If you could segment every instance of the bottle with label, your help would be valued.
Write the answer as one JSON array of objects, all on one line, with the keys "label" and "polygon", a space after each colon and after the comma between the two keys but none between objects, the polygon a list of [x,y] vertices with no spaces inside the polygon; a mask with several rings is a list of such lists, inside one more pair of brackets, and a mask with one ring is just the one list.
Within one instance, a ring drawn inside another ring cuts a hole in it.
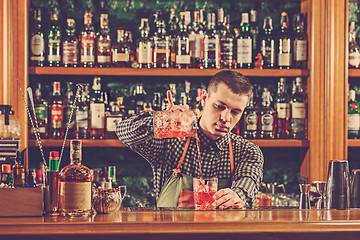
[{"label": "bottle with label", "polygon": [[152,44],[150,39],[149,38],[149,32],[150,30],[148,20],[147,18],[142,18],[141,20],[140,33],[141,35],[137,42],[137,49],[136,51],[137,55],[137,59],[139,67],[140,68],[151,68],[152,64]]},{"label": "bottle with label", "polygon": [[275,37],[273,33],[272,18],[268,16],[264,18],[264,22],[262,34],[259,36],[260,48],[260,53],[262,54],[263,60],[263,67],[266,68],[274,68],[276,65],[276,42]]},{"label": "bottle with label", "polygon": [[87,94],[84,90],[82,93],[83,94],[79,94],[78,99],[78,101],[76,105],[75,118],[76,116],[76,133],[75,135],[76,139],[88,139],[89,137],[89,106],[86,100],[87,100]]},{"label": "bottle with label", "polygon": [[268,88],[264,88],[264,90],[262,96],[262,105],[259,110],[258,119],[258,124],[259,138],[262,139],[273,139],[274,137],[274,130],[275,132],[274,124],[275,112],[273,108],[271,106],[272,101],[272,97],[270,92]]},{"label": "bottle with label", "polygon": [[179,29],[179,33],[176,38],[175,46],[176,46],[174,50],[176,55],[175,60],[175,67],[180,69],[183,68],[189,68],[189,67],[191,63],[190,53],[189,36],[187,30],[187,25],[185,22],[185,12],[181,12],[180,15]]},{"label": "bottle with label", "polygon": [[200,10],[202,11],[194,11],[194,18],[191,29],[189,33],[189,42],[190,50],[191,62],[192,67],[196,68],[200,68],[201,64],[201,41],[204,35],[204,19],[204,9]]},{"label": "bottle with label", "polygon": [[[45,139],[49,137],[48,132],[48,102],[44,99],[42,98],[41,87],[41,83],[39,82],[35,91],[34,104],[35,112],[37,120],[38,126],[38,131],[42,139]],[[30,133],[30,138],[35,139],[35,134],[33,129],[31,125],[31,123],[29,123]]]},{"label": "bottle with label", "polygon": [[348,138],[351,139],[358,139],[360,136],[360,108],[359,104],[356,100],[356,94],[355,90],[350,90],[349,95],[350,93],[348,104]]},{"label": "bottle with label", "polygon": [[117,42],[114,43],[111,49],[112,55],[112,65],[115,67],[129,67],[130,59],[130,57],[129,50],[124,41],[125,30],[117,30]]},{"label": "bottle with label", "polygon": [[291,100],[291,138],[296,139],[306,139],[307,131],[307,99],[306,95],[303,91],[302,84],[302,79],[301,77],[297,77],[295,81],[295,91],[292,95]]},{"label": "bottle with label", "polygon": [[243,137],[246,139],[254,139],[258,138],[258,109],[255,105],[253,99],[254,94],[252,92],[249,103],[245,109],[243,113],[243,119],[242,124],[243,122],[242,130],[243,128]]},{"label": "bottle with label", "polygon": [[101,78],[99,77],[95,77],[93,83],[92,89],[93,91],[91,96],[90,105],[90,138],[93,139],[103,139],[104,137],[104,126],[105,108],[105,104],[103,96],[101,92]]},{"label": "bottle with label", "polygon": [[25,187],[31,188],[33,187],[37,187],[36,178],[36,169],[29,169],[27,173],[25,185]]},{"label": "bottle with label", "polygon": [[80,40],[80,66],[83,67],[94,67],[95,65],[95,41],[96,37],[95,30],[92,24],[92,14],[89,12],[85,12],[84,17],[84,25],[79,38]]},{"label": "bottle with label", "polygon": [[87,167],[82,164],[82,144],[81,140],[71,140],[70,145],[70,159],[71,163],[62,169],[59,175],[59,211],[62,216],[77,217],[81,216],[83,217],[91,215],[92,209],[92,184],[93,176],[91,170]]},{"label": "bottle with label", "polygon": [[101,14],[100,17],[100,30],[97,34],[96,48],[97,50],[97,66],[100,67],[110,67],[111,65],[111,39],[110,30],[108,26],[108,14]]},{"label": "bottle with label", "polygon": [[305,18],[303,14],[299,13],[299,14],[294,15],[293,21],[294,27],[294,31],[295,35],[294,40],[294,44],[293,67],[299,69],[306,69],[307,67],[307,48],[308,40],[306,32],[304,28],[304,26]]},{"label": "bottle with label", "polygon": [[77,67],[78,65],[78,40],[76,36],[75,35],[75,20],[73,19],[68,18],[67,21],[67,25],[65,37],[63,42],[62,45],[63,52],[62,57],[62,62],[64,67]]},{"label": "bottle with label", "polygon": [[289,24],[288,15],[286,12],[282,12],[281,15],[280,30],[278,40],[278,68],[281,69],[290,69],[292,64],[292,57],[293,47],[292,40],[289,28]]},{"label": "bottle with label", "polygon": [[204,36],[202,40],[201,61],[204,64],[199,68],[220,68],[221,66],[220,61],[221,63],[220,42],[220,35],[215,26],[216,17],[215,13],[208,13],[207,16],[208,25],[208,29],[205,32]]},{"label": "bottle with label", "polygon": [[277,95],[275,101],[276,119],[275,118],[276,133],[275,138],[280,139],[285,139],[289,138],[290,134],[290,97],[286,91],[286,79],[281,77],[278,83],[278,88]]},{"label": "bottle with label", "polygon": [[116,130],[116,128],[117,124],[125,119],[124,111],[123,111],[121,111],[119,104],[121,104],[122,110],[124,109],[124,108],[123,104],[122,106],[123,98],[120,99],[119,98],[117,103],[113,102],[110,102],[110,112],[106,115],[105,120],[105,135],[106,139],[117,139]]},{"label": "bottle with label", "polygon": [[15,163],[12,168],[13,168],[13,183],[14,187],[23,187],[25,184],[25,169],[21,162],[21,155],[20,151],[17,151],[16,154]]},{"label": "bottle with label", "polygon": [[154,33],[153,40],[153,57],[154,63],[153,67],[156,68],[169,68],[170,66],[170,44],[171,46],[170,36],[166,33],[166,29],[165,22],[163,19],[162,12],[160,11],[159,10],[155,16],[156,20],[155,22],[157,31]]},{"label": "bottle with label", "polygon": [[144,90],[143,85],[142,83],[138,83],[135,88],[134,91],[133,95],[135,100],[135,114],[137,115],[141,113],[144,109],[144,104],[146,100],[146,94]]},{"label": "bottle with label", "polygon": [[154,111],[161,111],[162,109],[161,110],[162,104],[162,100],[161,93],[159,92],[154,92],[152,103],[152,107]]},{"label": "bottle with label", "polygon": [[60,66],[61,62],[61,34],[60,27],[58,21],[58,11],[57,7],[53,7],[51,11],[50,18],[51,20],[50,29],[48,33],[48,41],[47,60],[48,66],[53,66],[57,67]]},{"label": "bottle with label", "polygon": [[242,21],[240,25],[241,27],[241,31],[239,34],[237,41],[237,68],[250,68],[254,65],[252,63],[253,61],[253,46],[252,48],[253,37],[250,31],[249,30],[249,14],[247,13],[242,13]]},{"label": "bottle with label", "polygon": [[128,67],[138,68],[138,65],[136,59],[135,48],[132,36],[133,36],[131,31],[125,31],[124,38],[124,43],[129,55],[128,61],[126,64],[127,68]]},{"label": "bottle with label", "polygon": [[[230,15],[226,15],[223,19],[223,26],[220,30],[220,38],[221,58],[221,68],[234,68],[233,63],[233,56],[234,40],[234,36],[231,31],[230,28]],[[218,21],[223,16],[223,12],[219,11],[221,12],[218,12],[219,16],[218,17]]]},{"label": "bottle with label", "polygon": [[53,85],[53,91],[52,98],[50,106],[50,117],[51,121],[50,130],[50,134],[49,138],[54,139],[61,139],[64,137],[63,118],[63,99],[61,95],[60,88],[60,82],[54,82]]},{"label": "bottle with label", "polygon": [[[176,10],[175,8],[171,8],[170,11],[170,15],[168,25],[168,32],[170,36],[171,46],[171,65],[172,67],[176,67],[176,56],[178,51],[176,46],[177,44],[178,35],[179,31],[178,27],[179,23],[178,19],[176,15]],[[181,12],[180,14],[180,19],[181,17]],[[185,20],[184,23],[185,25]]]},{"label": "bottle with label", "polygon": [[41,9],[37,8],[34,12],[33,26],[32,27],[30,41],[30,65],[33,66],[44,66],[45,60],[45,47],[44,34],[42,30],[41,19]]},{"label": "bottle with label", "polygon": [[253,56],[256,56],[259,51],[258,45],[259,27],[257,21],[257,17],[258,13],[256,9],[250,9],[250,18],[249,29],[252,35],[252,42],[253,52]]},{"label": "bottle with label", "polygon": [[350,24],[349,35],[349,68],[360,68],[360,48],[356,40],[355,22],[351,22]]},{"label": "bottle with label", "polygon": [[[69,123],[69,126],[67,138],[71,139],[74,138],[75,138],[75,122],[76,117],[74,112],[71,120],[70,119],[71,114],[73,106],[73,98],[74,96],[72,88],[73,84],[72,82],[67,82],[67,86],[66,97],[65,96],[63,107],[64,105],[64,112],[63,123],[64,127],[62,128],[66,129]],[[69,119],[70,120],[70,124],[69,121]]]}]

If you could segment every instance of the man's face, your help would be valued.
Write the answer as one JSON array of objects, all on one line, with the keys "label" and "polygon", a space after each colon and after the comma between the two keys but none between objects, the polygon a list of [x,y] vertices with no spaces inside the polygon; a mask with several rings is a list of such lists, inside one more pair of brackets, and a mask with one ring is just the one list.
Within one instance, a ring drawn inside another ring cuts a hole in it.
[{"label": "man's face", "polygon": [[233,93],[231,89],[227,85],[223,83],[219,83],[216,92],[211,92],[210,96],[205,96],[205,104],[202,116],[200,120],[200,128],[203,130],[204,134],[212,140],[215,140],[224,136],[231,131],[234,126],[240,120],[241,116],[249,101],[249,97],[245,95],[241,95]]}]

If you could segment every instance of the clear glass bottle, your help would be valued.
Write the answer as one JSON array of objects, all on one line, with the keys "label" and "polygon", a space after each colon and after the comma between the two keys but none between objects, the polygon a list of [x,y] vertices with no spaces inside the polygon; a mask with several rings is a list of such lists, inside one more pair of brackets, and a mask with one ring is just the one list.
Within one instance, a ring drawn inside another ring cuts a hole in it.
[{"label": "clear glass bottle", "polygon": [[[224,18],[223,23],[223,28],[221,28],[220,33],[220,38],[221,58],[221,68],[234,68],[233,63],[233,57],[234,41],[234,37],[230,29],[230,15],[226,15]],[[218,14],[220,14],[218,18],[218,20],[221,16],[221,13]]]},{"label": "clear glass bottle", "polygon": [[292,61],[293,45],[291,36],[289,28],[289,22],[288,15],[286,12],[282,12],[281,15],[280,30],[278,40],[278,68],[281,69],[290,69],[292,65]]},{"label": "clear glass bottle", "polygon": [[62,169],[59,175],[59,211],[62,216],[81,217],[90,216],[92,211],[92,184],[93,176],[91,170],[87,167],[82,164],[82,144],[81,140],[71,140],[70,145],[70,159],[71,163]]},{"label": "clear glass bottle", "polygon": [[237,68],[251,68],[253,65],[253,50],[252,43],[253,41],[251,32],[249,30],[249,14],[247,13],[242,13],[242,21],[240,25],[241,27],[241,31],[238,37],[237,42]]},{"label": "clear glass bottle", "polygon": [[114,43],[111,49],[112,53],[112,65],[115,67],[129,67],[130,58],[129,51],[129,50],[124,41],[125,30],[117,30],[117,42]]},{"label": "clear glass bottle", "polygon": [[50,18],[51,19],[50,28],[48,34],[48,43],[47,58],[47,62],[48,66],[53,66],[57,67],[60,66],[61,62],[61,32],[60,27],[58,21],[58,11],[57,7],[53,7],[51,11]]},{"label": "clear glass bottle", "polygon": [[103,139],[104,137],[104,126],[105,108],[105,104],[102,93],[101,92],[101,78],[99,77],[95,77],[93,83],[92,89],[93,91],[91,95],[90,106],[90,138],[93,139]]},{"label": "clear glass bottle", "polygon": [[[73,100],[74,102],[73,96],[74,98],[73,89],[73,83],[71,82],[67,82],[67,86],[66,97],[65,97],[63,105],[64,107],[63,128],[65,129],[67,128],[71,114],[73,106]],[[75,129],[76,117],[74,112],[69,125],[69,126],[67,138],[70,139],[75,138]]]},{"label": "clear glass bottle", "polygon": [[[301,77],[297,77],[295,81],[295,92],[292,94],[291,99],[291,138],[296,139],[306,139],[307,134],[307,97],[303,90],[302,85],[302,79]],[[359,129],[360,125],[358,125]]]},{"label": "clear glass bottle", "polygon": [[14,187],[23,187],[25,184],[25,169],[21,162],[21,153],[22,152],[18,151],[16,153],[15,163],[12,168],[13,174],[13,183]]},{"label": "clear glass bottle", "polygon": [[348,138],[351,139],[358,139],[360,136],[360,108],[359,103],[356,99],[356,94],[355,90],[350,90],[349,92],[348,111]]},{"label": "clear glass bottle", "polygon": [[200,21],[200,12],[204,13],[204,11],[194,11],[194,18],[191,29],[189,33],[189,42],[190,50],[191,62],[191,66],[194,68],[199,68],[201,64],[201,42],[204,35],[204,30],[203,26]]},{"label": "clear glass bottle", "polygon": [[262,96],[262,105],[259,110],[258,119],[258,124],[259,138],[262,139],[273,139],[275,130],[274,125],[275,112],[273,108],[271,106],[272,101],[272,97],[270,92],[268,88],[264,88],[264,90]]},{"label": "clear glass bottle", "polygon": [[351,22],[350,24],[349,35],[349,68],[360,68],[360,48],[356,40],[355,22]]},{"label": "clear glass bottle", "polygon": [[170,51],[171,41],[170,37],[166,32],[166,28],[161,11],[158,11],[156,15],[156,32],[154,33],[153,40],[153,58],[154,62],[153,67],[156,68],[169,68],[170,66]]},{"label": "clear glass bottle", "polygon": [[183,68],[189,68],[189,67],[191,63],[190,52],[189,35],[187,29],[187,25],[185,21],[185,12],[181,12],[180,15],[179,29],[179,33],[176,37],[175,45],[175,49],[174,50],[176,55],[175,60],[175,67],[180,69]]},{"label": "clear glass bottle", "polygon": [[100,30],[97,34],[97,39],[96,43],[97,47],[96,46],[97,52],[97,66],[100,67],[110,67],[111,65],[111,39],[110,30],[108,24],[108,14],[101,14],[100,17]]},{"label": "clear glass bottle", "polygon": [[81,95],[80,93],[78,97],[78,102],[77,102],[75,115],[76,117],[76,133],[75,135],[76,139],[88,139],[89,137],[89,106],[86,101],[87,99],[87,95],[86,91],[83,91]]},{"label": "clear glass bottle", "polygon": [[175,8],[171,8],[170,11],[170,15],[168,25],[168,32],[170,36],[171,46],[171,65],[172,67],[176,67],[176,56],[178,51],[176,45],[177,47],[177,42],[179,30],[178,28],[179,20],[177,17]]},{"label": "clear glass bottle", "polygon": [[62,45],[63,52],[62,57],[62,63],[64,67],[77,67],[78,65],[78,40],[76,36],[75,35],[75,20],[73,19],[68,18],[67,21],[67,25],[65,37],[63,42]]},{"label": "clear glass bottle", "polygon": [[84,17],[84,25],[79,38],[80,40],[80,66],[83,67],[94,67],[95,65],[95,41],[96,37],[95,30],[92,24],[92,14],[89,12],[85,12]]},{"label": "clear glass bottle", "polygon": [[221,63],[220,46],[220,35],[216,28],[215,27],[215,22],[216,20],[215,13],[208,13],[207,16],[208,25],[208,29],[205,32],[204,36],[202,40],[201,60],[202,66],[201,64],[200,68],[220,68],[221,66],[220,61]]},{"label": "clear glass bottle", "polygon": [[289,138],[291,126],[290,125],[290,97],[286,91],[286,79],[281,77],[278,83],[278,88],[277,95],[275,99],[275,104],[274,104],[276,112],[275,127],[276,125],[276,133],[275,138],[280,139],[285,139]]},{"label": "clear glass bottle", "polygon": [[134,90],[133,97],[134,95],[135,103],[135,113],[136,115],[141,113],[144,109],[144,104],[146,100],[146,94],[144,90],[143,85],[142,83],[138,83],[137,85],[136,83],[136,88]]},{"label": "clear glass bottle", "polygon": [[[35,89],[34,100],[34,106],[38,124],[38,131],[40,134],[41,139],[45,139],[49,137],[48,128],[48,118],[49,116],[48,101],[43,98],[42,97],[41,86],[41,82],[37,83],[37,88]],[[30,122],[29,121],[30,138],[35,139],[35,134],[32,127]]]},{"label": "clear glass bottle", "polygon": [[255,57],[259,50],[258,43],[259,29],[257,21],[257,17],[258,13],[257,10],[252,8],[251,10],[250,8],[250,18],[249,29],[252,35],[252,40],[253,54]]},{"label": "clear glass bottle", "polygon": [[42,30],[41,15],[41,10],[42,9],[38,8],[34,10],[34,15],[33,24],[31,32],[30,43],[30,65],[33,66],[44,66],[45,60],[45,47],[44,34]]},{"label": "clear glass bottle", "polygon": [[116,130],[116,128],[117,124],[125,119],[125,116],[123,110],[122,112],[119,105],[120,103],[123,108],[122,101],[123,101],[121,97],[121,99],[118,103],[112,102],[110,104],[110,112],[106,115],[105,120],[105,135],[106,139],[117,139]]},{"label": "clear glass bottle", "polygon": [[54,139],[61,139],[64,137],[63,118],[63,99],[61,95],[60,88],[60,82],[53,82],[53,92],[50,107],[50,120],[51,118],[50,133],[49,138]]},{"label": "clear glass bottle", "polygon": [[299,13],[299,14],[294,15],[293,21],[294,29],[294,41],[293,39],[294,46],[293,63],[293,67],[297,69],[307,69],[307,52],[308,38],[306,32],[304,28],[304,24],[305,18],[303,14]]},{"label": "clear glass bottle", "polygon": [[141,35],[137,42],[137,49],[136,51],[137,55],[137,59],[139,67],[140,68],[151,68],[152,64],[152,45],[151,41],[149,37],[149,32],[150,30],[148,20],[147,18],[142,18],[141,20],[140,33]]},{"label": "clear glass bottle", "polygon": [[260,48],[260,53],[262,54],[263,60],[263,67],[266,68],[275,68],[276,64],[276,40],[273,32],[272,17],[268,16],[264,18],[264,22],[262,34],[259,36]]}]

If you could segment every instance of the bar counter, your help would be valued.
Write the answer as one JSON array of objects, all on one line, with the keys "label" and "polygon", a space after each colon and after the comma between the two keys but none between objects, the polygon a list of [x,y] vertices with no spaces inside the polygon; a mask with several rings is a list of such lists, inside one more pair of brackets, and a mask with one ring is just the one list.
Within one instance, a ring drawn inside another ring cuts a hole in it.
[{"label": "bar counter", "polygon": [[0,239],[64,239],[68,240],[77,239],[166,239],[205,239],[209,240],[216,239],[314,239],[360,239],[360,209],[342,210],[299,210],[295,209],[289,210],[227,210],[207,211],[181,210],[183,211],[137,210],[123,209],[115,213],[109,214],[99,214],[86,218],[47,217],[0,217]]}]

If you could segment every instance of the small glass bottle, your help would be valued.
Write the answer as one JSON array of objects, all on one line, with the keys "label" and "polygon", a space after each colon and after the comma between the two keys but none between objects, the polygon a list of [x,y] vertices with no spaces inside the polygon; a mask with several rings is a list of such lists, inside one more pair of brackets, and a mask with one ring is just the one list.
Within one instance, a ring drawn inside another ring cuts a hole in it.
[{"label": "small glass bottle", "polygon": [[28,173],[26,177],[26,180],[25,187],[37,187],[36,178],[36,169],[30,169],[29,168]]},{"label": "small glass bottle", "polygon": [[237,68],[251,68],[253,65],[253,49],[252,45],[253,41],[253,37],[249,29],[249,14],[247,13],[242,13],[242,21],[240,25],[241,27],[241,31],[238,37],[237,42]]},{"label": "small glass bottle", "polygon": [[61,95],[60,88],[60,82],[54,82],[53,85],[53,92],[50,107],[50,116],[51,122],[49,138],[54,139],[61,139],[64,137],[63,118],[63,99]]},{"label": "small glass bottle", "polygon": [[81,140],[71,140],[70,145],[70,159],[71,163],[62,169],[59,175],[59,211],[62,216],[78,217],[82,216],[83,217],[91,215],[92,207],[92,184],[93,176],[91,170],[87,167],[82,164],[82,144]]},{"label": "small glass bottle", "polygon": [[[297,77],[295,81],[295,92],[292,94],[291,99],[291,138],[296,139],[306,139],[307,127],[307,97],[305,93],[303,92],[302,83],[302,79],[301,77]],[[358,124],[358,128],[360,127]]]},{"label": "small glass bottle", "polygon": [[263,67],[266,68],[274,68],[276,65],[276,46],[275,42],[276,42],[273,32],[272,17],[268,16],[264,18],[263,33],[259,36],[260,48],[260,53],[262,54],[263,60]]},{"label": "small glass bottle", "polygon": [[249,29],[252,35],[252,39],[253,55],[256,56],[258,52],[258,43],[259,29],[257,21],[257,17],[258,13],[256,9],[250,9],[250,18]]},{"label": "small glass bottle", "polygon": [[114,43],[111,49],[112,53],[112,65],[115,67],[129,67],[129,63],[130,59],[129,50],[124,41],[125,30],[117,30],[117,42]]},{"label": "small glass bottle", "polygon": [[16,154],[15,163],[13,166],[13,183],[14,187],[23,187],[25,184],[25,169],[21,162],[21,155],[20,151],[17,151]]},{"label": "small glass bottle", "polygon": [[201,24],[201,17],[200,13],[204,14],[204,11],[194,11],[194,17],[191,29],[189,33],[189,43],[190,47],[191,63],[192,61],[191,66],[194,68],[199,68],[201,64],[201,41],[204,35],[204,31],[203,24]]},{"label": "small glass bottle", "polygon": [[360,48],[356,40],[355,22],[351,22],[350,24],[349,35],[349,68],[360,68]]},{"label": "small glass bottle", "polygon": [[149,37],[149,32],[150,30],[148,20],[147,18],[142,18],[141,20],[140,33],[141,35],[137,42],[137,48],[136,52],[139,68],[151,68],[152,64],[152,45],[151,41]]},{"label": "small glass bottle", "polygon": [[100,30],[97,34],[97,42],[96,40],[97,46],[97,66],[100,67],[110,67],[111,65],[111,39],[110,30],[108,26],[108,14],[101,14],[100,19]]},{"label": "small glass bottle", "polygon": [[293,21],[294,27],[294,32],[295,36],[293,42],[294,46],[293,63],[293,67],[299,69],[306,69],[307,67],[307,50],[308,38],[306,32],[304,28],[304,24],[305,18],[303,14],[299,13],[299,14],[294,15]]},{"label": "small glass bottle", "polygon": [[[48,105],[48,101],[43,98],[42,99],[42,94],[41,89],[42,91],[41,82],[37,83],[37,88],[35,89],[35,93],[34,104],[35,112],[38,124],[38,132],[40,133],[40,137],[43,139],[47,139],[49,137],[48,128],[48,118],[49,114]],[[35,134],[33,129],[31,123],[29,123],[30,133],[30,138],[35,139]]]},{"label": "small glass bottle", "polygon": [[179,29],[180,29],[179,33],[176,38],[174,53],[176,55],[175,60],[175,67],[180,68],[178,69],[185,68],[189,68],[190,64],[191,64],[190,53],[189,36],[187,30],[187,26],[185,22],[185,12],[181,12],[180,14],[180,18]]},{"label": "small glass bottle", "polygon": [[51,24],[50,29],[48,33],[48,49],[47,56],[48,66],[53,66],[57,67],[60,66],[61,62],[61,34],[60,27],[58,21],[58,11],[57,7],[53,7],[51,11],[50,20],[51,18]]},{"label": "small glass bottle", "polygon": [[258,123],[258,131],[260,131],[259,138],[262,139],[270,139],[274,138],[274,129],[275,131],[274,124],[275,112],[273,108],[271,106],[272,101],[272,97],[270,92],[268,88],[264,88],[264,90],[262,96],[262,105],[260,109],[259,108]]},{"label": "small glass bottle", "polygon": [[276,133],[275,138],[280,139],[285,139],[289,138],[291,126],[290,125],[290,97],[286,91],[286,79],[281,77],[278,83],[278,90],[277,95],[275,99],[275,104],[274,104],[276,112],[275,124],[276,128]]},{"label": "small glass bottle", "polygon": [[91,95],[90,106],[90,138],[93,139],[103,139],[104,137],[104,126],[105,108],[105,104],[104,99],[101,92],[101,78],[99,77],[95,77],[94,80],[92,88],[93,91]]},{"label": "small glass bottle", "polygon": [[286,12],[282,12],[281,14],[280,31],[278,39],[278,68],[281,69],[290,69],[292,64],[292,60],[293,46],[291,35],[289,29],[289,22],[288,15]]},{"label": "small glass bottle", "polygon": [[94,67],[95,65],[95,40],[96,36],[94,28],[92,24],[92,15],[89,11],[84,14],[84,25],[79,38],[80,40],[80,66],[83,67]]},{"label": "small glass bottle", "polygon": [[255,139],[259,136],[258,135],[258,109],[255,105],[253,99],[254,94],[252,94],[248,105],[245,109],[243,113],[243,126],[241,126],[243,131],[243,137],[246,139]]},{"label": "small glass bottle", "polygon": [[65,37],[63,42],[62,45],[63,52],[62,57],[62,62],[64,67],[77,67],[78,65],[78,40],[76,36],[75,35],[75,20],[73,19],[68,18],[67,21],[67,25]]},{"label": "small glass bottle", "polygon": [[34,11],[34,17],[30,40],[30,65],[33,66],[44,66],[45,60],[45,45],[44,34],[42,30],[41,19],[41,10],[42,9],[38,8]]}]

